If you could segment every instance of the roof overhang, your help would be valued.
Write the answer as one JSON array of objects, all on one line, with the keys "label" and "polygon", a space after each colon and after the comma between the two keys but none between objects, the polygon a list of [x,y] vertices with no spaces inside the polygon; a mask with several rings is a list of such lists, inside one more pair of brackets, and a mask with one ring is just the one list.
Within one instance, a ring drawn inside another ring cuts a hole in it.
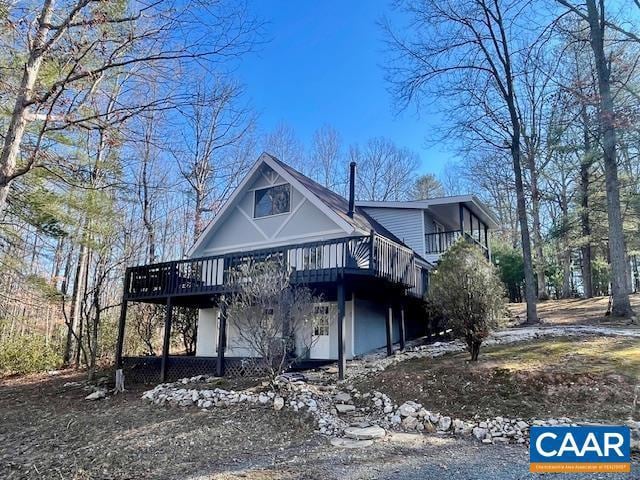
[{"label": "roof overhang", "polygon": [[461,203],[466,206],[485,223],[489,228],[494,229],[499,227],[499,222],[489,207],[475,196],[470,195],[460,195],[413,201],[367,201],[355,202],[359,207],[381,208],[416,209],[427,210],[432,207],[442,206]]}]

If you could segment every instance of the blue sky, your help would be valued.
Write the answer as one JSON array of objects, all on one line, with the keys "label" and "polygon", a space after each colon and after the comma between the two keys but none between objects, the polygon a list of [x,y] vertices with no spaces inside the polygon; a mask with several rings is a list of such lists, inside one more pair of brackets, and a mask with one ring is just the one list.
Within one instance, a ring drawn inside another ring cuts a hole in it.
[{"label": "blue sky", "polygon": [[280,122],[290,124],[307,147],[314,131],[324,124],[331,124],[342,133],[344,144],[361,143],[374,136],[387,136],[400,145],[416,151],[421,159],[421,171],[439,174],[453,154],[444,147],[426,146],[425,137],[437,122],[438,114],[423,112],[418,116],[414,108],[398,113],[395,108],[385,80],[383,66],[385,58],[383,35],[376,22],[385,14],[397,17],[388,0],[325,0],[321,1],[251,0],[250,7],[257,16],[267,21],[266,32],[269,41],[243,60],[237,73],[245,84],[250,101],[259,113],[259,128],[264,132],[272,131]]}]

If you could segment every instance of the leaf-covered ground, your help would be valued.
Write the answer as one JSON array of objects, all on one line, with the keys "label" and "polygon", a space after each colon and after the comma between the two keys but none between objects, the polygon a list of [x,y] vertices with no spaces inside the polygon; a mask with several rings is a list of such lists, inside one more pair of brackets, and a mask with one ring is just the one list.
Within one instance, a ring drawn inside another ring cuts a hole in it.
[{"label": "leaf-covered ground", "polygon": [[[487,446],[471,439],[459,439],[452,436],[395,434],[365,450],[332,449],[326,438],[313,433],[314,426],[305,416],[284,410],[277,412],[267,408],[242,406],[204,412],[194,408],[166,408],[149,405],[140,399],[142,387],[95,402],[83,400],[87,393],[81,386],[63,386],[67,382],[83,379],[80,375],[63,374],[55,377],[40,376],[0,381],[0,479],[167,479],[212,480],[339,479],[450,480],[482,478],[505,480],[516,478],[536,478],[528,474],[528,450],[520,446]],[[555,339],[545,347],[536,343],[512,345],[488,354],[483,368],[523,369],[522,363],[533,371],[539,348],[556,363],[566,359],[564,343],[569,339]],[[430,385],[423,366],[406,361],[400,374],[396,366],[378,376],[375,387],[387,390],[397,398],[418,392],[420,386],[438,390],[438,384]],[[607,375],[608,363],[603,357],[603,353],[613,348],[616,365],[623,365],[616,375],[622,378],[637,367],[637,350],[623,340],[611,345],[605,338],[595,350],[586,343],[581,348],[599,352],[594,375]],[[465,356],[452,355],[440,360],[443,377],[466,392],[470,387],[465,379],[470,371],[464,363]],[[578,374],[577,361],[561,369],[568,374]],[[590,474],[572,475],[554,477],[573,480],[591,478]],[[393,374],[404,388],[390,389]],[[575,344],[571,349],[574,355],[585,355]],[[470,408],[467,402],[458,406],[464,411]],[[443,390],[438,393],[444,401],[446,396]],[[632,470],[637,473],[637,457]],[[629,477],[610,475],[612,479]]]},{"label": "leaf-covered ground", "polygon": [[[605,316],[608,306],[609,298],[605,296],[588,299],[571,299],[553,300],[538,302],[537,306],[538,314],[544,325],[551,325],[589,324],[622,325],[627,326],[630,320]],[[526,317],[526,303],[513,303],[508,305],[509,312],[515,320],[523,321]],[[640,316],[640,293],[630,295],[630,301],[636,315]],[[639,329],[640,325],[636,325]]]},{"label": "leaf-covered ground", "polygon": [[321,440],[312,434],[313,426],[302,418],[287,412],[276,412],[264,408],[218,409],[204,412],[197,409],[163,408],[151,405],[141,400],[142,387],[98,401],[83,400],[87,393],[81,386],[63,387],[66,382],[83,377],[30,378],[19,380],[6,380],[0,383],[0,479],[27,478],[89,479],[130,478],[142,479],[171,478],[187,478],[203,471],[211,472],[233,470],[255,463],[269,464],[278,459],[304,454]]},{"label": "leaf-covered ground", "polygon": [[588,420],[623,421],[630,417],[635,385],[640,382],[640,341],[636,338],[610,337],[560,337],[482,349],[479,362],[469,362],[467,353],[451,354],[433,359],[416,359],[397,364],[374,377],[365,379],[358,386],[363,392],[370,388],[377,388],[390,396],[398,403],[413,400],[423,404],[426,408],[462,418],[502,416],[530,418],[567,417]]}]

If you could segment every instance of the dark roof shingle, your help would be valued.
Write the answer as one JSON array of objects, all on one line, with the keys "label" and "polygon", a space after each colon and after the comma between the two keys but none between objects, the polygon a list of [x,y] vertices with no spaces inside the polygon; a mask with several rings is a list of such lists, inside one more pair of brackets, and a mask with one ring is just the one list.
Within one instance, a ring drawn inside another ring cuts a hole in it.
[{"label": "dark roof shingle", "polygon": [[360,207],[355,206],[353,218],[348,215],[349,203],[347,199],[318,183],[291,167],[272,155],[267,153],[268,155],[308,190],[322,201],[323,203],[344,220],[359,230],[366,232],[370,232],[372,230],[376,233],[402,245],[407,246],[404,242],[384,227]]}]

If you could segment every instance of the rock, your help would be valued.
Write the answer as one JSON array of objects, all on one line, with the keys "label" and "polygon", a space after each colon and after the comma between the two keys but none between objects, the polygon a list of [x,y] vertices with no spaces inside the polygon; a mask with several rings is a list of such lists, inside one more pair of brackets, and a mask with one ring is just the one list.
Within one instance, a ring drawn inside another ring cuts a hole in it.
[{"label": "rock", "polygon": [[437,430],[436,426],[428,420],[424,422],[424,428],[427,433],[435,433]]},{"label": "rock", "polygon": [[284,373],[280,375],[276,378],[276,381],[281,381],[287,383],[289,383],[299,381],[305,382],[307,381],[307,377],[303,374],[298,372],[291,372],[287,373]]},{"label": "rock", "polygon": [[91,401],[102,399],[106,397],[106,391],[104,390],[96,390],[96,391],[90,394],[85,397],[86,400],[93,400]]},{"label": "rock", "polygon": [[373,440],[358,440],[347,438],[343,438],[335,437],[330,440],[331,445],[335,447],[352,449],[369,447],[373,445]]},{"label": "rock", "polygon": [[386,414],[391,413],[393,411],[393,407],[390,405],[388,405],[384,407],[383,412]]},{"label": "rock", "polygon": [[335,402],[342,403],[347,403],[351,401],[351,395],[345,392],[339,392],[334,398]]},{"label": "rock", "polygon": [[459,419],[454,419],[452,423],[454,432],[458,434],[463,433],[464,429],[465,431],[465,426],[464,421],[463,421]]},{"label": "rock", "polygon": [[259,403],[264,404],[268,403],[269,402],[269,398],[266,394],[262,393],[260,393],[258,399]]},{"label": "rock", "polygon": [[406,416],[402,421],[402,427],[408,430],[413,430],[415,429],[417,424],[418,424],[418,420],[416,417],[410,416]]},{"label": "rock", "polygon": [[441,416],[437,413],[433,413],[429,415],[429,421],[434,424],[437,424],[439,421]]},{"label": "rock", "polygon": [[475,438],[479,440],[483,440],[486,436],[488,432],[486,428],[479,427],[475,427],[472,432]]},{"label": "rock", "polygon": [[439,419],[438,424],[438,430],[443,431],[448,431],[451,426],[452,421],[450,417],[446,416],[444,416]]},{"label": "rock", "polygon": [[349,427],[344,430],[344,435],[349,438],[359,440],[371,440],[384,437],[386,433],[382,427],[376,426],[372,426],[364,428],[354,427]]},{"label": "rock", "polygon": [[401,423],[401,417],[398,415],[393,415],[390,420],[393,425],[397,425]]},{"label": "rock", "polygon": [[282,409],[283,408],[285,403],[283,398],[279,396],[276,396],[273,402],[273,406],[274,410],[278,411]]},{"label": "rock", "polygon": [[355,411],[356,407],[354,405],[342,404],[336,404],[335,407],[338,413],[345,413]]},{"label": "rock", "polygon": [[521,430],[523,430],[529,428],[529,424],[526,422],[521,420],[516,422],[516,426]]},{"label": "rock", "polygon": [[401,416],[406,417],[410,416],[416,413],[416,412],[415,408],[411,405],[407,403],[404,403],[399,407],[398,412]]},{"label": "rock", "polygon": [[417,413],[418,417],[421,419],[425,418],[430,416],[430,412],[423,408],[421,408]]},{"label": "rock", "polygon": [[494,441],[490,438],[486,438],[482,440],[482,443],[485,444],[492,444],[493,442]]}]

